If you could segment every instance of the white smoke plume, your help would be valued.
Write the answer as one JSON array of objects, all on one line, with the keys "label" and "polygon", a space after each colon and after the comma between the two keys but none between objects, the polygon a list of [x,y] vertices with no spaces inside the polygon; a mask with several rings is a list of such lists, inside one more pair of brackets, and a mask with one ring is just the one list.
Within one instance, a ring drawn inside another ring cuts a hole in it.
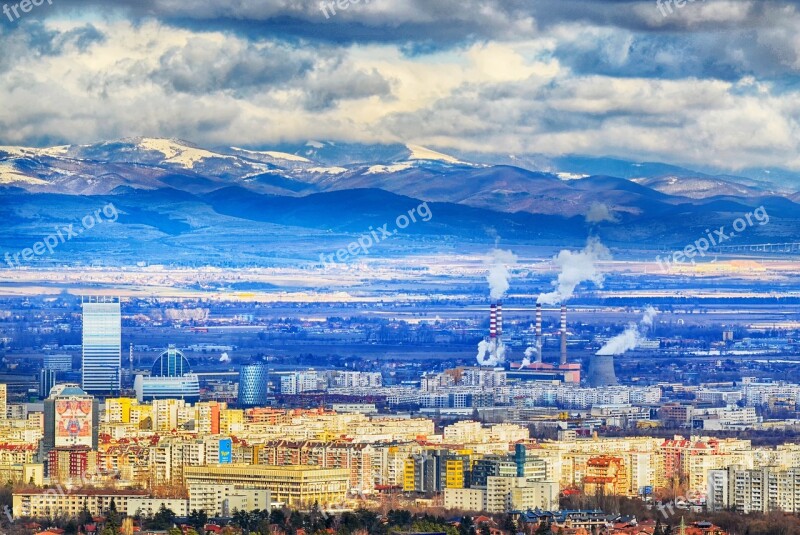
[{"label": "white smoke plume", "polygon": [[585,216],[586,223],[593,223],[608,222],[615,223],[619,221],[611,209],[606,204],[598,202],[593,202],[590,206],[588,211]]},{"label": "white smoke plume", "polygon": [[510,276],[509,267],[517,263],[517,257],[510,251],[495,248],[492,251],[490,259],[490,267],[486,279],[490,288],[490,296],[492,300],[500,300],[509,288],[509,280]]},{"label": "white smoke plume", "polygon": [[477,361],[480,366],[497,366],[503,364],[505,360],[506,347],[502,340],[494,339],[487,340],[482,340],[478,345]]},{"label": "white smoke plume", "polygon": [[609,340],[596,354],[602,356],[619,355],[625,352],[636,348],[645,338],[647,329],[653,325],[653,321],[658,312],[656,309],[650,306],[646,309],[643,317],[638,324],[631,322],[622,333]]},{"label": "white smoke plume", "polygon": [[524,355],[525,355],[521,363],[521,367],[528,367],[531,363],[531,358],[537,356],[537,349],[533,347],[529,347],[525,349]]},{"label": "white smoke plume", "polygon": [[231,362],[231,358],[229,356],[227,352],[223,352],[219,360],[221,363]]},{"label": "white smoke plume", "polygon": [[556,289],[552,292],[541,294],[536,302],[551,305],[561,303],[571,298],[576,287],[583,281],[592,281],[597,287],[602,287],[603,281],[603,275],[598,271],[596,263],[601,260],[607,260],[611,258],[610,251],[602,244],[598,238],[593,237],[588,239],[585,248],[578,252],[563,250],[555,257],[554,262],[560,270],[557,281],[552,282]]},{"label": "white smoke plume", "polygon": [[648,306],[645,310],[644,316],[640,323],[644,326],[649,327],[653,325],[654,320],[658,313],[658,310],[651,306]]}]

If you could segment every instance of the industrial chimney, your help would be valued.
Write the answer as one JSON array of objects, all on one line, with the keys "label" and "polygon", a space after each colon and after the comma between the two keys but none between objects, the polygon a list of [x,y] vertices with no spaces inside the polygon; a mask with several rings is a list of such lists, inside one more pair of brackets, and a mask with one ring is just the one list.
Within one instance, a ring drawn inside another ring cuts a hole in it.
[{"label": "industrial chimney", "polygon": [[498,302],[496,306],[496,328],[497,336],[501,338],[503,331],[503,322],[502,307],[502,303]]},{"label": "industrial chimney", "polygon": [[497,336],[497,308],[496,304],[490,304],[490,338],[494,340]]},{"label": "industrial chimney", "polygon": [[567,328],[566,309],[566,305],[562,303],[561,308],[561,349],[560,364],[565,365],[567,362]]},{"label": "industrial chimney", "polygon": [[537,354],[536,357],[536,363],[542,363],[542,349],[543,345],[542,324],[542,304],[537,302],[536,309],[536,325],[535,329],[536,349]]}]

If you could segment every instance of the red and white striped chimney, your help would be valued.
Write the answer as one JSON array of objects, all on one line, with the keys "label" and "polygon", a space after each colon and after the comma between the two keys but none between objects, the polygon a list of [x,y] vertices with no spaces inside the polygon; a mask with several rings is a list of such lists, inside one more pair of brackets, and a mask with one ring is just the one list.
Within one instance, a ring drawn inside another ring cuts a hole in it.
[{"label": "red and white striped chimney", "polygon": [[535,335],[537,355],[536,356],[536,362],[541,364],[542,360],[542,348],[543,344],[542,323],[542,304],[537,302],[536,309],[536,320]]},{"label": "red and white striped chimney", "polygon": [[561,353],[560,362],[562,365],[567,363],[567,313],[566,304],[561,304]]},{"label": "red and white striped chimney", "polygon": [[490,308],[490,338],[493,339],[497,337],[497,320],[496,305],[491,303]]},{"label": "red and white striped chimney", "polygon": [[503,322],[502,307],[502,303],[498,302],[496,306],[496,331],[498,337],[502,336],[503,330]]}]

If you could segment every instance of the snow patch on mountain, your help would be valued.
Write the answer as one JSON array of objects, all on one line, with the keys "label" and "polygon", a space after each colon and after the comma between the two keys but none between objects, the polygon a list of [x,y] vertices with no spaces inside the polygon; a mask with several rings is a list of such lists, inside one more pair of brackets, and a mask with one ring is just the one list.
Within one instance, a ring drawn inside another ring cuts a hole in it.
[{"label": "snow patch on mountain", "polygon": [[321,174],[340,174],[344,173],[348,171],[348,169],[341,167],[314,167],[306,169],[307,172]]},{"label": "snow patch on mountain", "polygon": [[47,182],[38,178],[25,175],[14,168],[12,162],[0,162],[0,184],[22,184],[20,183],[31,185],[47,185]]},{"label": "snow patch on mountain", "polygon": [[233,150],[250,154],[259,155],[264,155],[275,159],[308,163],[313,163],[312,161],[306,158],[292,154],[276,151],[254,151],[235,147],[231,147]]},{"label": "snow patch on mountain", "polygon": [[64,156],[68,153],[70,146],[67,145],[63,146],[57,146],[45,148],[36,148],[13,146],[0,146],[0,153],[6,153],[10,156],[17,157],[31,157],[48,156],[55,157]]},{"label": "snow patch on mountain", "polygon": [[136,142],[137,147],[148,151],[161,152],[165,157],[164,162],[181,165],[192,170],[197,163],[205,159],[216,158],[232,159],[232,157],[216,153],[206,150],[181,144],[169,139],[155,138],[141,138]]},{"label": "snow patch on mountain", "polygon": [[408,159],[411,160],[425,160],[442,161],[448,163],[458,164],[463,162],[454,157],[417,145],[407,144],[406,146],[411,153]]},{"label": "snow patch on mountain", "polygon": [[367,175],[375,174],[392,173],[400,172],[409,169],[413,167],[413,164],[409,162],[400,163],[389,165],[374,165],[368,168],[368,170],[364,173]]},{"label": "snow patch on mountain", "polygon": [[562,172],[557,172],[556,174],[559,179],[567,181],[570,180],[574,180],[583,179],[588,177],[591,175]]}]

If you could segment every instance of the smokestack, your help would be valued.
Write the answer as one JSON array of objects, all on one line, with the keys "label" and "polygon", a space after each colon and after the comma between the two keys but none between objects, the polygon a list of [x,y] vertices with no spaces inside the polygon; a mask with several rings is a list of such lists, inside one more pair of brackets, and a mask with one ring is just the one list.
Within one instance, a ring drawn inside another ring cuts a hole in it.
[{"label": "smokestack", "polygon": [[496,304],[490,304],[490,338],[494,340],[497,336],[497,321]]},{"label": "smokestack", "polygon": [[502,303],[498,301],[496,308],[496,331],[498,337],[502,336],[503,328],[502,304]]},{"label": "smokestack", "polygon": [[542,325],[542,304],[537,302],[536,309],[536,329],[535,333],[537,348],[536,362],[541,364],[542,360],[542,348],[543,344]]},{"label": "smokestack", "polygon": [[567,328],[566,309],[566,305],[562,303],[561,308],[561,351],[560,364],[567,364]]}]

